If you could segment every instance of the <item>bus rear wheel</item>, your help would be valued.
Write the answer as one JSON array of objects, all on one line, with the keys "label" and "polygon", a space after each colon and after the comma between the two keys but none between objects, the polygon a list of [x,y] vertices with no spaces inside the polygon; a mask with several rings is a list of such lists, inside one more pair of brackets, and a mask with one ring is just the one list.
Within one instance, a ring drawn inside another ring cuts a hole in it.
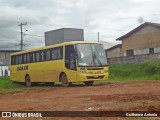
[{"label": "bus rear wheel", "polygon": [[61,77],[61,79],[60,79],[62,83],[62,86],[67,87],[71,85],[73,83],[69,82],[68,83],[68,79],[66,74],[62,74]]},{"label": "bus rear wheel", "polygon": [[86,86],[92,86],[94,82],[95,81],[86,81],[84,82]]},{"label": "bus rear wheel", "polygon": [[28,74],[25,78],[25,82],[27,87],[31,87],[32,85],[31,80],[29,75]]}]

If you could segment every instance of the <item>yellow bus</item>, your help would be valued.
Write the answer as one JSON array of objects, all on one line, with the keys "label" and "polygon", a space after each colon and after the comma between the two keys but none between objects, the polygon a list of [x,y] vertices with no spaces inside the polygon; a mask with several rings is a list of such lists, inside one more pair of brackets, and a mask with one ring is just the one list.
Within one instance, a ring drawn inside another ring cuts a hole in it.
[{"label": "yellow bus", "polygon": [[102,80],[107,80],[108,78],[108,65],[106,56],[105,51],[102,44],[95,42],[73,41],[69,42],[65,42],[40,48],[29,50],[18,52],[11,54],[10,71],[10,79],[17,82],[23,82],[29,87],[34,83],[40,83],[42,82],[47,84],[54,85],[55,82],[61,82],[63,86],[69,86],[73,83],[80,82],[84,82],[86,86],[87,85],[91,85],[95,82],[93,81]]}]

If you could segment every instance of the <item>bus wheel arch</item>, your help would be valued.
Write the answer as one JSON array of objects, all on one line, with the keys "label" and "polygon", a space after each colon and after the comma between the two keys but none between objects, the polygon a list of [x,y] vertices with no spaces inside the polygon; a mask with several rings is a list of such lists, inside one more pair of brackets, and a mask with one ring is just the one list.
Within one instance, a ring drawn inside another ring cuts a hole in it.
[{"label": "bus wheel arch", "polygon": [[66,74],[63,72],[60,74],[59,80],[60,79],[59,81],[62,83],[62,86],[67,87],[71,85],[73,83],[69,82],[68,83],[68,78]]},{"label": "bus wheel arch", "polygon": [[27,87],[31,87],[32,85],[31,79],[29,74],[26,74],[25,78],[25,82]]},{"label": "bus wheel arch", "polygon": [[61,78],[63,74],[66,74],[63,72],[61,72],[59,76],[59,82],[61,82]]}]

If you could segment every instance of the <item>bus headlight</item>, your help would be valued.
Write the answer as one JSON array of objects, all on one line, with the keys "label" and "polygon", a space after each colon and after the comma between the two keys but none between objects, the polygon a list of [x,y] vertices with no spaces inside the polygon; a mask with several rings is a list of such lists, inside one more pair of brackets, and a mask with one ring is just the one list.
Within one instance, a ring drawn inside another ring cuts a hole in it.
[{"label": "bus headlight", "polygon": [[84,71],[80,71],[81,74],[86,74],[88,72]]}]

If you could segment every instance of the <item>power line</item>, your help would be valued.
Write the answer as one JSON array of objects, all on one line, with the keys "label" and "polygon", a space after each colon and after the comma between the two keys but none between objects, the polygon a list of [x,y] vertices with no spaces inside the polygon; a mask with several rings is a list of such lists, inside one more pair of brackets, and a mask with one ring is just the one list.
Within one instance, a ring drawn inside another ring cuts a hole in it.
[{"label": "power line", "polygon": [[[36,37],[42,37],[40,38],[44,37],[43,38],[46,36],[37,35],[33,34],[24,34],[26,35]],[[47,38],[56,39],[60,39],[58,37],[46,37]],[[119,41],[115,41],[113,42],[107,42],[110,43],[122,43]],[[101,42],[106,42],[102,40]],[[98,35],[98,39],[99,41],[99,37]]]},{"label": "power line", "polygon": [[32,34],[25,34],[25,35],[37,37],[43,37],[44,39],[45,36],[36,35]]}]

